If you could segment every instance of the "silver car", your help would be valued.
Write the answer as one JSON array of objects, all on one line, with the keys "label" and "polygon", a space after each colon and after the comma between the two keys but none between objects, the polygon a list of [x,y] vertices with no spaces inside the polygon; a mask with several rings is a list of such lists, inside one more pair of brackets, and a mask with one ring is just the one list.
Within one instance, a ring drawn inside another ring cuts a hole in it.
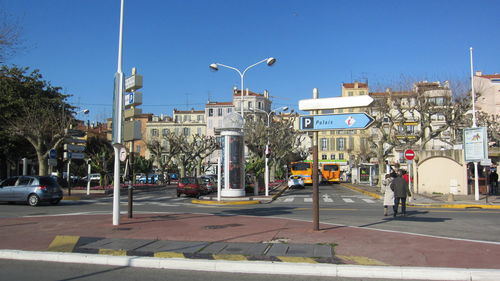
[{"label": "silver car", "polygon": [[16,177],[11,177],[5,180],[0,183],[0,201],[9,202],[25,202],[29,205],[34,207],[39,205],[42,202],[48,202],[54,205],[59,203],[63,197],[63,192],[60,186],[57,182],[55,178],[48,176],[14,176]]}]

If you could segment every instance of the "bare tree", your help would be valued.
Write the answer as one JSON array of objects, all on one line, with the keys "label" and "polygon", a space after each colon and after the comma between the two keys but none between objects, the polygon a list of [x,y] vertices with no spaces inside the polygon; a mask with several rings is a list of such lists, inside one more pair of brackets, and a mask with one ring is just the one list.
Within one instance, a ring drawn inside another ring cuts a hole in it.
[{"label": "bare tree", "polygon": [[3,10],[0,14],[0,63],[4,63],[7,59],[15,54],[21,47],[21,29],[19,24],[10,16]]}]

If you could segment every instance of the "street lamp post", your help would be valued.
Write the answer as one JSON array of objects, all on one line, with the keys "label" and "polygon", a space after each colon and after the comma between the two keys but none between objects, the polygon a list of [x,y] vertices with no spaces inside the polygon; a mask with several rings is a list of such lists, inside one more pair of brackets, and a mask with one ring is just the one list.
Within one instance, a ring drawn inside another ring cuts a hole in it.
[{"label": "street lamp post", "polygon": [[219,63],[214,63],[209,66],[213,71],[218,71],[219,66],[227,68],[234,70],[240,75],[241,89],[241,115],[244,120],[244,107],[243,103],[244,89],[244,76],[247,71],[251,68],[259,64],[266,62],[268,66],[272,66],[276,61],[276,59],[272,57],[270,57],[249,66],[242,72],[238,69],[234,67],[226,65]]},{"label": "street lamp post", "polygon": [[[265,149],[265,196],[269,196],[269,171],[268,162],[269,156],[268,158],[269,152],[269,135],[267,135],[267,141]],[[285,106],[278,108],[274,109],[269,112],[263,111],[265,110],[255,109],[262,112],[264,112],[267,116],[267,127],[269,131],[270,123],[270,118],[271,114],[278,110],[287,111],[289,107]]]}]

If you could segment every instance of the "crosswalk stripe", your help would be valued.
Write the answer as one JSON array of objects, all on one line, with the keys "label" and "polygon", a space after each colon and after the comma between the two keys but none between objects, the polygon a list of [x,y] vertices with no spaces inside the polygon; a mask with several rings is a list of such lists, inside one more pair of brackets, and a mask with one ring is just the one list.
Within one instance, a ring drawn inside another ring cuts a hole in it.
[{"label": "crosswalk stripe", "polygon": [[304,198],[304,202],[311,202],[314,200],[311,198]]},{"label": "crosswalk stripe", "polygon": [[286,198],[282,201],[287,202],[293,202],[295,198],[293,197],[288,197],[290,198]]},{"label": "crosswalk stripe", "polygon": [[364,201],[368,203],[374,203],[376,202],[371,199],[361,199]]},{"label": "crosswalk stripe", "polygon": [[341,198],[347,203],[354,203],[354,201],[352,199],[348,198]]}]

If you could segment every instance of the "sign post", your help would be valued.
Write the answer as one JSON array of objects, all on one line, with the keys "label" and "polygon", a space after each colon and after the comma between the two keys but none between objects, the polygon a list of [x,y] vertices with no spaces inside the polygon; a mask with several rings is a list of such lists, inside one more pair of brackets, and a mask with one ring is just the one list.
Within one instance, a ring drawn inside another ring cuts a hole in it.
[{"label": "sign post", "polygon": [[314,115],[300,116],[300,131],[312,131],[313,139],[312,153],[313,155],[312,171],[313,197],[313,231],[319,231],[319,198],[318,175],[318,132],[324,130],[357,129],[365,129],[373,123],[374,119],[365,113],[334,114],[328,115],[318,115],[319,110],[342,108],[363,107],[370,105],[374,100],[369,96],[338,97],[334,98],[319,98],[319,92],[317,88],[313,88],[313,99],[299,100],[299,110],[310,111]]},{"label": "sign post", "polygon": [[412,176],[413,172],[412,168],[412,163],[415,156],[415,152],[411,149],[407,149],[404,153],[404,156],[407,161],[408,167],[408,183],[410,192],[413,194],[412,181]]}]

